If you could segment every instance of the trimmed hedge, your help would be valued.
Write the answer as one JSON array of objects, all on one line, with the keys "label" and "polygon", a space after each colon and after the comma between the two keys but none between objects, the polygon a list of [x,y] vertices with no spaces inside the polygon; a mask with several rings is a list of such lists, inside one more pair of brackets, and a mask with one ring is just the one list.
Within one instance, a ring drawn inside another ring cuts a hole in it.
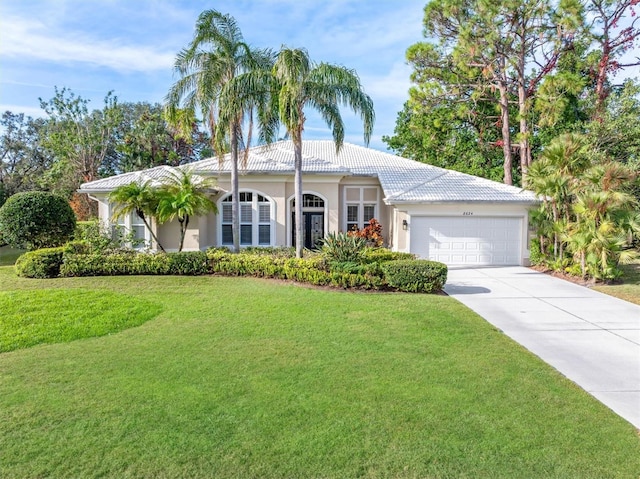
[{"label": "trimmed hedge", "polygon": [[[323,255],[311,254],[306,258],[301,259],[289,257],[290,251],[282,249],[270,253],[266,250],[232,253],[225,248],[213,248],[205,252],[155,253],[141,253],[134,250],[120,250],[97,252],[88,247],[86,242],[74,241],[64,247],[45,249],[26,253],[17,260],[16,267],[18,275],[32,278],[71,277],[117,275],[186,275],[221,274],[231,276],[251,276],[295,281],[314,285],[373,290],[392,289],[401,291],[430,293],[440,291],[446,280],[447,268],[444,264],[421,260],[397,260],[361,263],[353,262],[327,262]],[[397,253],[375,252],[378,257],[406,257],[406,254]]]},{"label": "trimmed hedge", "polygon": [[402,291],[424,293],[435,293],[441,291],[446,282],[448,270],[447,266],[441,263],[427,260],[400,260],[398,261],[388,261],[381,264],[381,268],[388,284],[393,288]]},{"label": "trimmed hedge", "polygon": [[319,255],[312,255],[308,258],[303,259],[257,255],[243,252],[236,254],[221,249],[210,249],[207,253],[213,272],[233,276],[249,276],[271,278],[296,281],[321,286],[330,286],[344,288],[373,289],[382,289],[386,286],[382,277],[369,274],[352,273],[347,271],[334,271],[328,270],[324,258]]},{"label": "trimmed hedge", "polygon": [[56,247],[54,248],[46,248],[24,253],[18,258],[15,264],[15,269],[18,276],[30,278],[36,278],[41,279],[58,277],[63,260],[63,255],[66,249],[65,247]]},{"label": "trimmed hedge", "polygon": [[65,277],[76,276],[129,275],[195,275],[210,274],[211,272],[206,253],[197,251],[193,252],[167,253],[159,253],[153,254],[141,253],[131,250],[121,250],[121,251],[104,254],[99,253],[81,254],[70,252],[64,254],[63,263],[60,269],[60,275]]},{"label": "trimmed hedge", "polygon": [[415,259],[415,255],[411,253],[399,252],[395,252],[385,248],[367,248],[364,253],[363,258],[365,262],[370,263],[376,262],[381,263],[387,261],[410,260]]}]

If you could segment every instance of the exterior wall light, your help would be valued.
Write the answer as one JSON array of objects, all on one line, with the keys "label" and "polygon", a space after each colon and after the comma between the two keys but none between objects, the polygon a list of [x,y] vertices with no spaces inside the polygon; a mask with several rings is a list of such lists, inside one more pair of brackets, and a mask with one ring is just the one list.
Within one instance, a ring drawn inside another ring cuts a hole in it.
[{"label": "exterior wall light", "polygon": [[402,229],[404,230],[408,230],[408,223],[406,219],[403,219],[402,222]]}]

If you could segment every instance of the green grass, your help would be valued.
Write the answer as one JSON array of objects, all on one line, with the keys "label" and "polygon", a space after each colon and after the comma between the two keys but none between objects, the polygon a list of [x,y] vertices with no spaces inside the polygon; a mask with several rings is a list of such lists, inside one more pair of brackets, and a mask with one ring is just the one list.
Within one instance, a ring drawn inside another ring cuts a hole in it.
[{"label": "green grass", "polygon": [[603,285],[598,285],[593,288],[596,290],[620,298],[633,303],[640,304],[640,262],[635,262],[635,263],[621,266],[624,273],[621,284]]},{"label": "green grass", "polygon": [[64,290],[12,291],[0,291],[0,353],[43,343],[54,343],[65,342],[88,337],[99,336],[120,331],[143,323],[159,313],[160,307],[153,303],[126,295],[107,291],[96,291],[77,289]]},{"label": "green grass", "polygon": [[275,477],[566,478],[637,478],[640,473],[640,440],[635,428],[451,298],[443,296],[347,292],[315,289],[249,278],[199,277],[117,277],[32,280],[17,278],[10,267],[0,268],[0,291],[69,295],[73,290],[115,294],[158,305],[161,310],[153,320],[115,334],[56,344],[47,344],[0,354],[0,474],[6,478],[63,477],[168,477],[267,478]]},{"label": "green grass", "polygon": [[12,248],[8,246],[0,246],[0,266],[4,266],[13,265],[19,256],[25,252],[25,250],[21,250]]}]

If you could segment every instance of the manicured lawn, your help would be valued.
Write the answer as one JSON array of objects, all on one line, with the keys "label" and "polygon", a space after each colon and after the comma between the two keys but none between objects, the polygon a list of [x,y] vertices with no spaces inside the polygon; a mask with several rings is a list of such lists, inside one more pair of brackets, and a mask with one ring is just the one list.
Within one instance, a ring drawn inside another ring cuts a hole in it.
[{"label": "manicured lawn", "polygon": [[598,285],[594,287],[594,289],[613,296],[638,304],[640,304],[640,262],[635,262],[637,263],[621,266],[624,272],[623,281],[621,284],[608,285]]},{"label": "manicured lawn", "polygon": [[25,252],[24,250],[14,249],[8,246],[0,246],[0,266],[13,265],[19,256]]},{"label": "manicured lawn", "polygon": [[[11,267],[0,268],[0,289],[21,302],[30,302],[30,293],[66,296],[88,292],[113,294],[113,301],[156,304],[155,318],[119,333],[56,344],[45,344],[0,354],[0,476],[10,478],[57,477],[239,477],[300,477],[637,478],[640,473],[640,439],[633,427],[451,298],[438,296],[331,291],[247,278],[197,277],[130,277],[29,280],[16,278]],[[81,314],[86,308],[71,301],[67,309]],[[118,310],[117,306],[102,305],[99,309]]]}]

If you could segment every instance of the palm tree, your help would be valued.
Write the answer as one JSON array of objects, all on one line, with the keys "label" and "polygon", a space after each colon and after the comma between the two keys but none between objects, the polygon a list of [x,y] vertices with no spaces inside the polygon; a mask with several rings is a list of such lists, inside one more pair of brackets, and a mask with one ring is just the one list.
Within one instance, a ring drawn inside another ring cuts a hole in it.
[{"label": "palm tree", "polygon": [[134,212],[140,217],[160,250],[165,251],[152,228],[149,220],[156,216],[156,211],[158,204],[158,198],[157,191],[151,184],[149,180],[142,183],[134,182],[129,184],[120,186],[112,191],[108,196],[109,202],[114,204],[113,219],[121,218]]},{"label": "palm tree", "polygon": [[[181,77],[171,88],[166,98],[168,119],[176,118],[180,105],[189,110],[199,110],[210,129],[213,147],[221,162],[225,152],[230,148],[231,158],[232,226],[234,251],[239,251],[240,239],[238,165],[239,146],[242,142],[242,122],[248,112],[235,102],[227,105],[221,97],[221,92],[225,85],[239,74],[261,68],[269,70],[272,64],[272,56],[269,51],[252,49],[245,43],[241,32],[234,18],[214,10],[206,10],[198,17],[194,37],[190,44],[178,54],[174,68]],[[250,142],[251,133],[249,128],[247,147]],[[227,112],[221,122],[221,112]]]},{"label": "palm tree", "polygon": [[277,109],[279,120],[284,126],[294,145],[294,161],[295,177],[294,181],[296,244],[296,257],[302,257],[304,229],[302,211],[302,136],[306,118],[304,112],[305,107],[313,107],[319,112],[322,118],[331,129],[337,152],[341,149],[344,138],[344,124],[339,110],[339,106],[348,106],[356,113],[360,114],[363,121],[365,144],[369,143],[374,121],[374,112],[372,100],[363,90],[359,79],[355,71],[339,66],[326,63],[315,64],[311,62],[308,53],[305,49],[292,49],[283,47],[278,54],[273,70],[275,87],[273,107]]},{"label": "palm tree", "polygon": [[213,187],[213,180],[200,177],[185,169],[175,170],[158,190],[157,218],[160,224],[177,218],[180,226],[180,238],[178,251],[182,251],[186,232],[191,217],[204,215],[210,212],[218,212],[215,204],[207,195],[207,191]]}]

